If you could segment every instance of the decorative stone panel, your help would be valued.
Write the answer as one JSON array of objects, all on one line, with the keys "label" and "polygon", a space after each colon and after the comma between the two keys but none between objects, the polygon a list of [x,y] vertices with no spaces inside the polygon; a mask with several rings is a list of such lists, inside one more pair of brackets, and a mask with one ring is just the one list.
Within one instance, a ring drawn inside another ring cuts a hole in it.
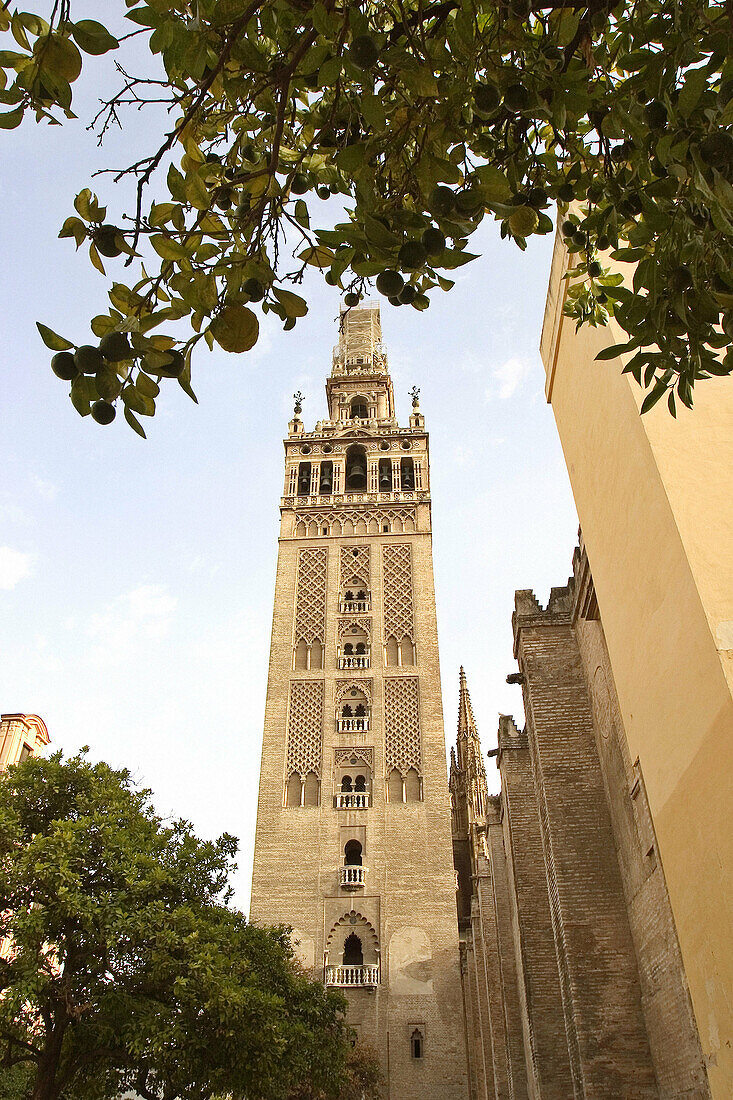
[{"label": "decorative stone panel", "polygon": [[371,707],[372,701],[372,679],[352,679],[354,680],[337,681],[336,686],[336,696],[335,700],[337,710],[344,702],[348,702],[352,689],[363,694]]},{"label": "decorative stone panel", "polygon": [[334,762],[335,766],[354,763],[353,757],[366,764],[373,773],[373,747],[356,746],[349,748],[339,748],[335,749],[335,757]]},{"label": "decorative stone panel", "polygon": [[286,775],[297,773],[303,777],[312,771],[320,778],[321,770],[324,697],[322,681],[291,681],[290,688],[286,766]]},{"label": "decorative stone panel", "polygon": [[392,637],[399,640],[406,636],[414,641],[414,625],[411,546],[407,544],[383,545],[384,639]]},{"label": "decorative stone panel", "polygon": [[399,770],[403,778],[412,767],[421,775],[421,756],[418,681],[417,677],[387,677],[384,681],[384,709],[386,760],[386,775],[394,768]]},{"label": "decorative stone panel", "polygon": [[296,599],[295,632],[295,644],[302,640],[311,645],[315,641],[325,642],[326,600],[327,562],[328,551],[326,547],[304,548],[299,551]]},{"label": "decorative stone panel", "polygon": [[358,580],[366,590],[370,587],[370,544],[362,544],[357,546],[341,546],[340,551],[340,582],[342,587],[351,584],[354,580]]},{"label": "decorative stone panel", "polygon": [[341,619],[338,620],[338,630],[337,632],[339,640],[348,640],[348,636],[354,632],[353,627],[363,630],[367,637],[371,643],[372,624],[370,618],[356,617],[357,618]]}]

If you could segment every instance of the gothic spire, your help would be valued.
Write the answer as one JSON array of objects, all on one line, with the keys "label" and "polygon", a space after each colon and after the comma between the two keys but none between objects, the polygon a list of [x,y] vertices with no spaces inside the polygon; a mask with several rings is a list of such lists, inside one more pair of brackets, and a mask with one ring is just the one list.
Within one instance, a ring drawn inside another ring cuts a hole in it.
[{"label": "gothic spire", "polygon": [[470,802],[469,819],[484,815],[486,802],[486,775],[481,753],[480,740],[476,724],[464,669],[461,665],[459,676],[459,699],[457,749],[457,769],[466,779],[465,795]]}]

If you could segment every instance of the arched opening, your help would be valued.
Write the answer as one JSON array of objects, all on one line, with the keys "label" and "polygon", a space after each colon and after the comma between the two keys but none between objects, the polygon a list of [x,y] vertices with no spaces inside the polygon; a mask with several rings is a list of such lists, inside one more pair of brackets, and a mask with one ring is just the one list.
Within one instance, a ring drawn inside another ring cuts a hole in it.
[{"label": "arched opening", "polygon": [[414,460],[410,457],[406,457],[401,459],[400,465],[401,469],[401,489],[409,491],[413,490],[415,486],[414,471]]},{"label": "arched opening", "polygon": [[387,787],[388,799],[389,803],[401,803],[404,801],[402,776],[397,769],[393,769],[389,774]]},{"label": "arched opening", "polygon": [[288,779],[286,787],[286,805],[288,808],[301,807],[302,785],[299,773],[292,773]]},{"label": "arched opening", "polygon": [[413,665],[415,662],[414,658],[415,656],[413,642],[409,636],[404,636],[400,644],[400,663],[403,665]]},{"label": "arched opening", "polygon": [[367,471],[366,452],[365,447],[355,444],[348,448],[346,455],[346,491],[361,491],[366,488],[367,480]]},{"label": "arched opening", "polygon": [[419,775],[415,768],[410,768],[405,778],[405,800],[409,802],[421,801],[421,787]]},{"label": "arched opening", "polygon": [[333,463],[330,461],[321,462],[320,469],[319,492],[322,495],[331,495],[333,486]]},{"label": "arched opening", "polygon": [[346,844],[344,850],[344,862],[346,866],[362,866],[362,846],[360,842],[356,840],[349,840]]},{"label": "arched opening", "polygon": [[398,643],[394,637],[390,637],[387,642],[386,649],[386,662],[387,666],[397,666],[399,662]]},{"label": "arched opening", "polygon": [[354,784],[354,793],[366,793],[367,787],[366,780],[366,776],[362,774],[356,776]]},{"label": "arched opening", "polygon": [[392,467],[391,460],[387,458],[381,458],[379,461],[379,479],[378,483],[380,492],[390,492],[392,488]]},{"label": "arched opening", "polygon": [[295,670],[305,670],[308,666],[308,645],[302,638],[297,645],[295,653]]},{"label": "arched opening", "polygon": [[298,480],[297,495],[302,496],[306,496],[310,494],[311,472],[311,462],[300,462],[298,469]]},{"label": "arched opening", "polygon": [[356,934],[352,932],[347,937],[344,943],[343,958],[343,966],[363,966],[364,964],[362,941]]},{"label": "arched opening", "polygon": [[347,628],[349,633],[341,632],[338,654],[338,667],[347,669],[354,668],[369,668],[370,660],[369,639],[365,630],[360,626],[355,624]]},{"label": "arched opening", "polygon": [[314,640],[311,645],[310,669],[321,670],[323,666],[323,648],[319,640]]},{"label": "arched opening", "polygon": [[[336,716],[338,731],[342,733],[365,732],[369,730],[369,701],[364,693],[354,685],[348,692],[337,704]],[[360,658],[344,656],[339,658],[339,662],[354,662],[365,659]]]},{"label": "arched opening", "polygon": [[341,785],[341,789],[342,793],[351,793],[353,788],[353,781],[351,775],[346,774],[342,778]]},{"label": "arched opening", "polygon": [[424,1053],[424,1038],[422,1033],[419,1029],[415,1029],[412,1034],[410,1039],[411,1049],[411,1057],[416,1060],[422,1058]]},{"label": "arched opening", "polygon": [[358,395],[353,397],[350,403],[350,419],[368,419],[368,406],[365,397]]},{"label": "arched opening", "polygon": [[303,791],[303,806],[315,807],[319,805],[319,783],[317,775],[311,771],[306,775]]}]

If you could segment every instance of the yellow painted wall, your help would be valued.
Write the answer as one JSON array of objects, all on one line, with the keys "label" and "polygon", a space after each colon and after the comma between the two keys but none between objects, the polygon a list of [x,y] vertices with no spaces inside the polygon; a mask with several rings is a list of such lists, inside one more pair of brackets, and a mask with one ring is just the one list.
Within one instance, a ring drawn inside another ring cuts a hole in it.
[{"label": "yellow painted wall", "polygon": [[628,338],[616,328],[575,330],[575,321],[561,317],[565,255],[561,242],[556,244],[541,349],[547,373],[547,396],[554,411],[592,571],[632,759],[640,757],[713,1095],[718,1100],[733,1098],[733,668],[733,380],[712,378],[695,388],[695,411],[682,410],[673,421],[663,401],[642,419],[637,412],[643,395],[630,377],[621,375],[619,361],[593,362],[600,348]]}]

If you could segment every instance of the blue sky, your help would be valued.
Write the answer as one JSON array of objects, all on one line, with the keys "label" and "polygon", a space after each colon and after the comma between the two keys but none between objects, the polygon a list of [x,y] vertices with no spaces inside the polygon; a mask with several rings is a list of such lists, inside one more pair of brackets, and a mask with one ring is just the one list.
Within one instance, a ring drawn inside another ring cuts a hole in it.
[{"label": "blue sky", "polygon": [[[283,469],[282,442],[297,388],[306,394],[303,416],[308,430],[325,414],[324,383],[337,334],[338,292],[314,277],[307,286],[311,312],[290,334],[264,318],[260,343],[247,355],[200,351],[194,362],[197,407],[170,381],[143,442],[119,419],[107,429],[77,417],[33,324],[39,319],[78,343],[91,340],[88,319],[106,308],[106,282],[58,231],[94,169],[125,164],[153,148],[148,120],[138,115],[100,151],[84,123],[112,79],[110,56],[90,65],[74,104],[80,120],[54,129],[27,121],[2,140],[4,294],[0,320],[0,710],[38,712],[47,723],[54,745],[69,753],[88,743],[92,756],[125,766],[154,791],[159,811],[189,818],[203,836],[229,830],[242,840],[236,900],[247,908]],[[418,384],[431,441],[435,568],[447,740],[456,729],[458,666],[464,663],[485,749],[494,744],[498,712],[521,714],[521,689],[505,685],[505,675],[514,669],[510,620],[515,588],[533,587],[542,600],[568,577],[578,524],[537,352],[549,269],[551,239],[537,240],[525,254],[498,238],[498,227],[487,219],[473,242],[482,259],[460,270],[454,290],[435,295],[427,313],[384,305],[381,315],[401,423],[408,421],[411,385]],[[126,191],[102,177],[91,184],[110,205],[110,221],[122,210]],[[74,17],[95,16],[100,5],[76,2]]]}]

